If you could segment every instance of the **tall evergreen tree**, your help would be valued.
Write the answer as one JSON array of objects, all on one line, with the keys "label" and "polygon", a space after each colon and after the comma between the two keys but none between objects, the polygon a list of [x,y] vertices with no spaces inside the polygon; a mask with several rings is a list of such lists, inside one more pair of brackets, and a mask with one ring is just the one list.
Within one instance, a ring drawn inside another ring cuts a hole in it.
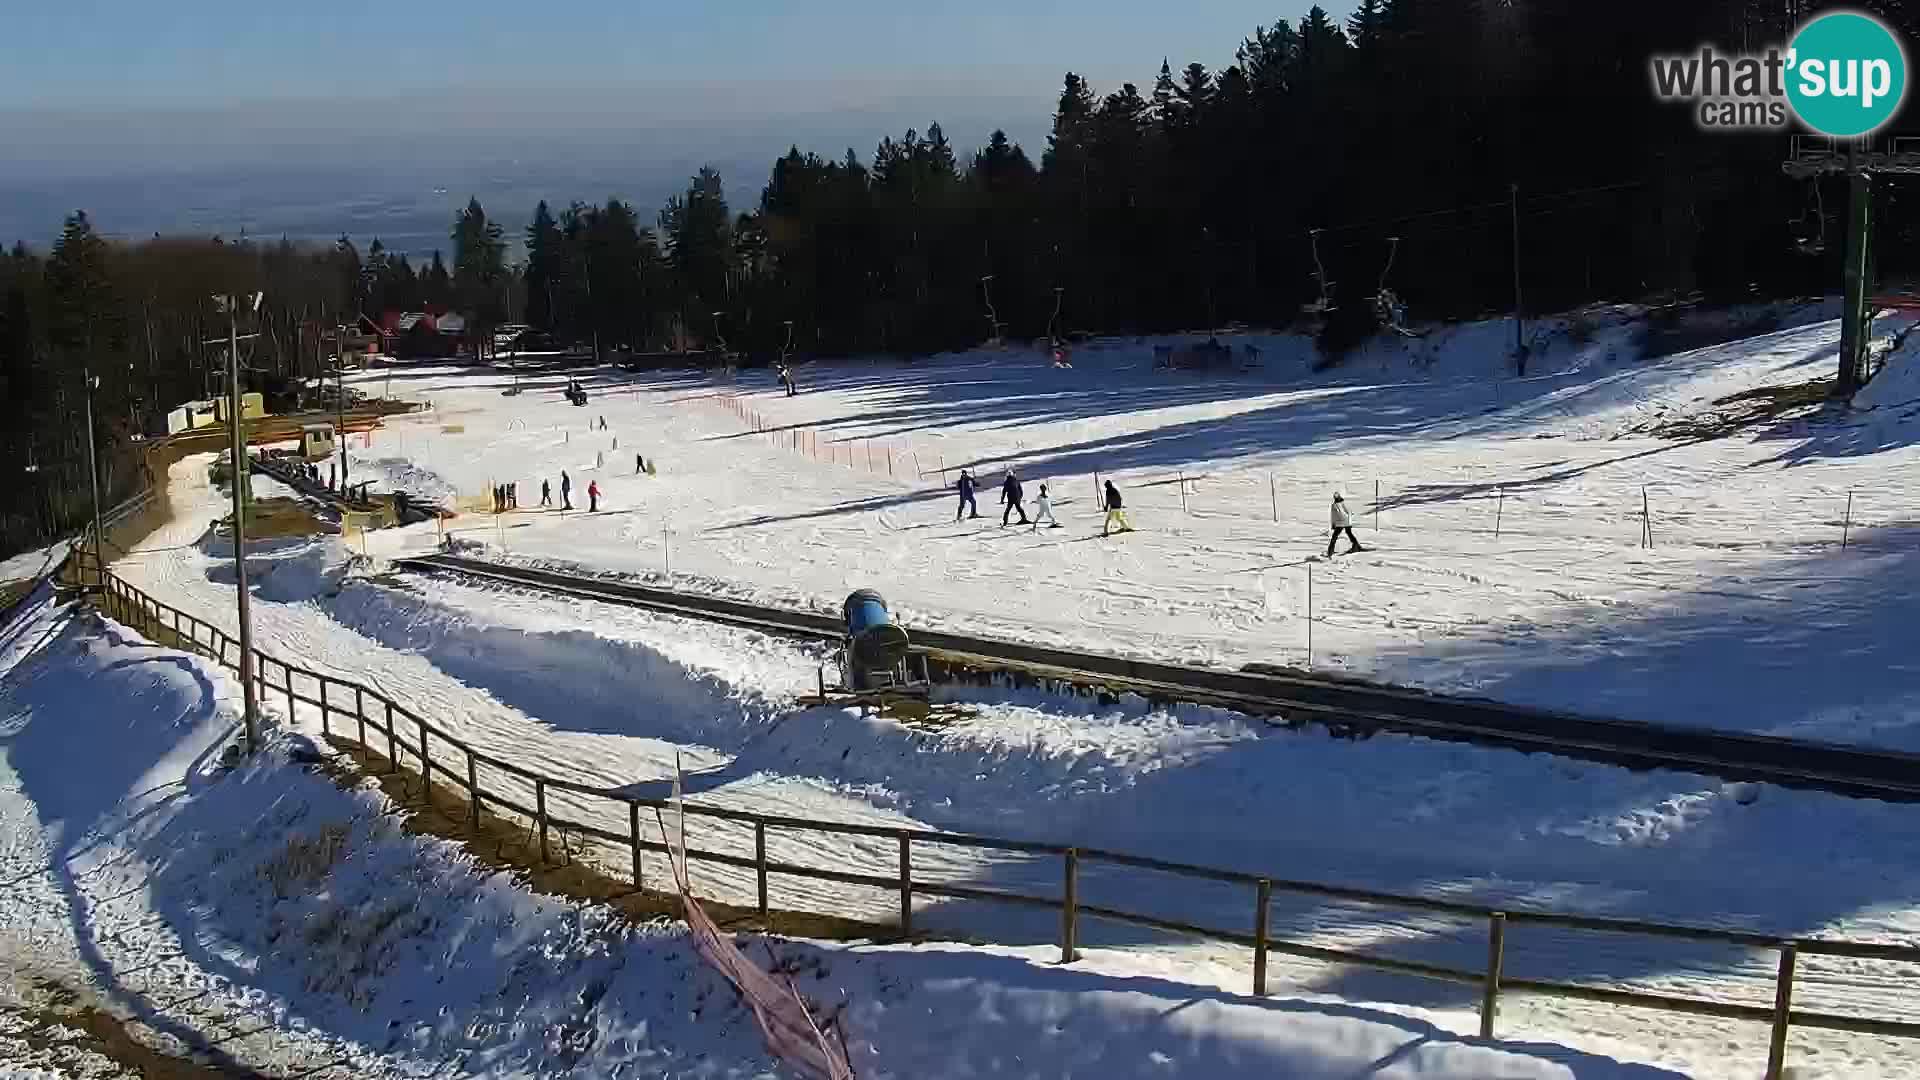
[{"label": "tall evergreen tree", "polygon": [[527,258],[525,276],[527,296],[527,324],[542,331],[552,333],[556,328],[556,294],[563,281],[565,270],[564,237],[545,200],[540,200],[526,232]]}]

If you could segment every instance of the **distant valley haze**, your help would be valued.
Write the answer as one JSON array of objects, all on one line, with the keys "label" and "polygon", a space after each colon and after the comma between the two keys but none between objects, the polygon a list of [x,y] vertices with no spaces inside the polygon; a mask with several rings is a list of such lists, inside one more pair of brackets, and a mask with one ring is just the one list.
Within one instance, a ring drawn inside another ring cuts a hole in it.
[{"label": "distant valley haze", "polygon": [[364,248],[376,235],[391,249],[422,257],[446,248],[455,210],[477,196],[514,242],[537,202],[632,200],[647,218],[704,164],[719,169],[734,211],[753,207],[775,158],[792,145],[837,159],[850,148],[868,162],[879,139],[938,122],[963,159],[1000,127],[1038,160],[1064,72],[1075,69],[1104,91],[1128,80],[1147,87],[1162,60],[1226,64],[1230,45],[1257,23],[1298,17],[1306,4],[1226,1],[1178,11],[1148,4],[984,0],[962,7],[841,0],[808,4],[738,3],[690,8],[593,0],[545,8],[482,0],[393,4],[340,0],[319,10],[271,1],[200,0],[185,7],[99,0],[0,16],[8,63],[0,66],[0,242],[46,247],[69,212],[85,208],[103,233],[133,240],[158,233],[330,240],[346,233]]}]

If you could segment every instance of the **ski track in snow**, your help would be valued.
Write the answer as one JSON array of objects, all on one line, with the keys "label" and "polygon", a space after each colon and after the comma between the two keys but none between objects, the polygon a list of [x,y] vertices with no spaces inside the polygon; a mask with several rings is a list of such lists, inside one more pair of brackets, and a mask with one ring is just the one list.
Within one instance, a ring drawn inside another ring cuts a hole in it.
[{"label": "ski track in snow", "polygon": [[[676,584],[832,610],[850,588],[878,584],[904,622],[1201,663],[1302,659],[1305,559],[1321,555],[1325,493],[1339,485],[1363,509],[1379,474],[1385,503],[1374,554],[1313,563],[1316,663],[1435,686],[1597,712],[1914,746],[1914,690],[1883,600],[1913,574],[1897,539],[1904,492],[1887,486],[1912,451],[1873,412],[1828,436],[1741,436],[1695,444],[1609,437],[1650,415],[1698,408],[1738,388],[1823,374],[1833,326],[1817,324],[1663,362],[1494,384],[1433,370],[1401,384],[1290,388],[1152,377],[1125,353],[1060,374],[943,358],[933,370],[824,366],[799,398],[743,390],[764,415],[846,439],[881,431],[916,440],[906,455],[982,462],[984,520],[999,459],[1022,457],[1029,499],[1046,478],[1067,529],[1038,532],[953,520],[951,495],[916,481],[821,463],[752,435],[694,379],[607,373],[588,409],[565,406],[552,386],[501,399],[498,378],[430,371],[395,374],[396,391],[436,405],[373,436],[383,471],[473,493],[508,478],[535,504],[540,472],[601,480],[609,512],[593,517],[531,511],[460,534],[512,560],[658,577],[670,554]],[[392,590],[343,572],[333,543],[297,541],[258,552],[256,634],[266,651],[381,688],[486,750],[555,775],[660,794],[678,756],[702,801],[770,812],[1029,836],[1317,880],[1630,916],[1911,940],[1918,931],[1912,814],[1883,804],[1763,788],[1763,795],[1684,774],[1642,773],[1389,736],[1357,744],[1279,732],[1215,710],[1088,706],[1039,695],[967,691],[983,718],[933,734],[784,703],[812,684],[818,649],[610,606],[431,580]],[[1510,937],[1509,971],[1765,1001],[1770,957],[1526,931]],[[217,622],[231,601],[230,552],[200,536],[222,501],[192,460],[170,479],[178,519],[120,565],[133,582]],[[1276,932],[1470,967],[1484,957],[1484,928],[1282,900]],[[1914,973],[1871,964],[1804,962],[1796,1001],[1904,1015]],[[1246,930],[1245,897],[1089,870],[1082,895]],[[1057,865],[916,848],[915,878],[1057,889]],[[771,852],[891,874],[892,843],[774,834]],[[949,903],[922,920],[1004,940],[1051,940],[1050,920]],[[1518,1026],[1568,1023],[1639,1040],[1632,1016],[1531,999],[1502,1007]],[[1140,533],[1101,542],[1091,474],[1050,468],[1111,460]],[[775,902],[887,917],[890,896],[775,878]],[[1089,940],[1153,950],[1244,974],[1244,955],[1091,926]],[[1452,1003],[1458,995],[1418,983],[1307,972],[1337,992]],[[1855,507],[1855,548],[1836,564],[1837,496],[1873,480],[1883,487]],[[1586,469],[1549,487],[1508,489],[1494,541],[1491,478]],[[1656,547],[1637,548],[1639,485],[1647,478],[1673,511],[1656,510]],[[1790,454],[1873,430],[1873,460]],[[717,896],[751,897],[752,876],[704,866],[695,879]],[[431,543],[430,526],[374,535],[376,557]],[[1396,443],[1365,429],[1397,409],[1419,419]],[[1848,1054],[1863,1040],[1797,1031],[1802,1043]],[[621,476],[635,449],[661,464],[657,477]],[[1334,422],[1315,412],[1349,399],[1367,406]],[[1429,494],[1426,476],[1472,487]],[[1265,520],[1271,474],[1282,521]],[[1812,654],[1836,677],[1805,678]],[[1179,516],[1179,471],[1195,513]]]}]

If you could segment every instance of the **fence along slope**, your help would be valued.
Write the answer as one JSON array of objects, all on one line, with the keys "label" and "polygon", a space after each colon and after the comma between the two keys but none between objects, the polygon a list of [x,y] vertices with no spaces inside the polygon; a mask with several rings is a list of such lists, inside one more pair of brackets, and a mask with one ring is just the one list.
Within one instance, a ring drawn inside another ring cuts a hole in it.
[{"label": "fence along slope", "polygon": [[[897,892],[901,932],[912,933],[914,896],[943,897],[1059,910],[1062,963],[1074,960],[1079,918],[1092,917],[1251,948],[1254,994],[1265,995],[1267,959],[1272,954],[1362,967],[1475,986],[1482,990],[1480,1035],[1491,1039],[1502,990],[1770,1024],[1768,1078],[1782,1076],[1787,1034],[1793,1026],[1899,1038],[1920,1038],[1920,1022],[1792,1008],[1792,983],[1800,956],[1825,956],[1920,964],[1920,946],[1816,938],[1787,939],[1756,933],[1543,911],[1516,910],[1256,875],[1098,849],[946,832],[780,816],[687,803],[684,814],[751,827],[752,854],[687,848],[687,860],[753,872],[762,916],[768,915],[767,882],[772,874]],[[547,776],[475,749],[375,689],[299,667],[255,649],[255,672],[263,701],[268,693],[318,709],[324,732],[379,754],[368,733],[382,737],[393,769],[411,756],[430,794],[434,775],[466,793],[475,819],[485,806],[521,816],[537,831],[541,859],[550,862],[555,829],[625,848],[636,889],[644,888],[644,853],[668,854],[670,845],[641,835],[641,809],[666,810],[673,802]],[[1504,931],[1517,923],[1778,951],[1772,1007],[1546,980],[1503,978]],[[1270,937],[1268,911],[1274,891],[1480,920],[1488,926],[1488,965],[1477,972]],[[1101,862],[1248,888],[1255,930],[1252,935],[1077,901],[1078,867]],[[1043,895],[913,880],[912,854],[915,843],[1058,857],[1063,868],[1059,895]],[[94,575],[106,613],[160,642],[205,655],[237,671],[237,641],[218,627],[161,602],[109,572],[98,574],[86,553],[76,553],[73,564],[82,577]],[[776,829],[895,840],[899,854],[899,869],[892,877],[768,859],[765,838]],[[559,816],[549,808],[550,791],[623,806],[630,827],[623,833]],[[482,765],[531,787],[532,805],[480,787]],[[314,689],[303,693],[296,677]],[[413,725],[403,731],[395,716]]]}]

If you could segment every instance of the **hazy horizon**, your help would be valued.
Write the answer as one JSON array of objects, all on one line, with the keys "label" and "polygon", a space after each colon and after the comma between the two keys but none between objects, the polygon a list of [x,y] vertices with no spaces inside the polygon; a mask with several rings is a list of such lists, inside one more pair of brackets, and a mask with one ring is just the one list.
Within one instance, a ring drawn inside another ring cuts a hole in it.
[{"label": "hazy horizon", "polygon": [[134,238],[157,232],[370,240],[416,254],[447,247],[453,212],[474,195],[515,235],[537,201],[632,199],[647,217],[703,164],[720,168],[734,210],[754,205],[774,159],[791,145],[837,157],[851,148],[866,162],[880,138],[939,123],[959,152],[970,153],[1000,127],[1038,160],[1064,72],[1079,71],[1103,94],[1130,80],[1147,92],[1162,60],[1222,67],[1254,26],[1299,18],[1307,3],[1229,0],[1185,10],[1084,0],[979,0],[965,9],[915,9],[879,0],[828,0],[804,8],[751,0],[723,9],[645,8],[612,0],[581,0],[563,21],[537,19],[503,0],[421,0],[405,5],[339,0],[324,12],[261,0],[201,0],[190,16],[135,0],[101,0],[8,17],[10,62],[0,69],[0,242],[46,246],[71,211],[85,208],[103,233]]}]

